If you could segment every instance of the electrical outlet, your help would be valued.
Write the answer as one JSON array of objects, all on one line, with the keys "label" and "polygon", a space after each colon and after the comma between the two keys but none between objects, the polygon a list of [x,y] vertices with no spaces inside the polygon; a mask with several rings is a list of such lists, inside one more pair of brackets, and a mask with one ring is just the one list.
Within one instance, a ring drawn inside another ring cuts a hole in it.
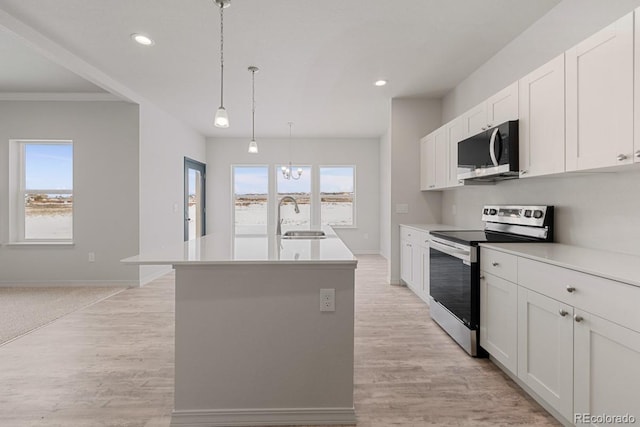
[{"label": "electrical outlet", "polygon": [[335,288],[325,288],[320,290],[320,312],[335,312]]},{"label": "electrical outlet", "polygon": [[89,252],[88,255],[88,261],[91,262],[95,262],[95,253],[93,252]]}]

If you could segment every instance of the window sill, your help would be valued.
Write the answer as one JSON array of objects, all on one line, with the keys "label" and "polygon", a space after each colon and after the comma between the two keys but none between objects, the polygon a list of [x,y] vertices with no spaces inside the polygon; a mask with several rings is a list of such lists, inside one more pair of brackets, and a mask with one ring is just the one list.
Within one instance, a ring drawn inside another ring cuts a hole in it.
[{"label": "window sill", "polygon": [[65,242],[43,241],[32,241],[34,242],[28,241],[30,242],[12,242],[4,244],[4,246],[11,247],[71,247],[76,244],[73,242]]}]

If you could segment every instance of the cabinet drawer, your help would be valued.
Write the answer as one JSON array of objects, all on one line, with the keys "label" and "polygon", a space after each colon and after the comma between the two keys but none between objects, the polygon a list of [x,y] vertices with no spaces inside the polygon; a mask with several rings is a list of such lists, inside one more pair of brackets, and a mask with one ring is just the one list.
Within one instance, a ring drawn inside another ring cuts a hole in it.
[{"label": "cabinet drawer", "polygon": [[626,327],[640,332],[640,313],[638,306],[640,299],[640,288],[619,282],[524,258],[518,258],[518,284],[522,286],[570,305],[597,315]]},{"label": "cabinet drawer", "polygon": [[416,230],[411,228],[405,227],[400,227],[401,240],[404,240],[413,241],[414,236],[420,233]]},{"label": "cabinet drawer", "polygon": [[429,238],[430,236],[428,232],[419,232],[414,235],[415,240],[414,241],[418,246],[427,247],[428,247]]},{"label": "cabinet drawer", "polygon": [[480,268],[481,270],[515,283],[517,280],[517,271],[518,265],[516,256],[493,250],[492,249],[482,248],[481,250],[480,263]]}]

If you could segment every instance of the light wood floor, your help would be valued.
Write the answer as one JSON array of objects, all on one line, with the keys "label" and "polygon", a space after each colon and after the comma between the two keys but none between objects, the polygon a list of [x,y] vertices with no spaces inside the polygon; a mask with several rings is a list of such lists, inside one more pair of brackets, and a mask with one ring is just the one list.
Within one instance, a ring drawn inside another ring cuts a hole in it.
[{"label": "light wood floor", "polygon": [[[131,289],[61,319],[43,328],[0,347],[0,426],[10,427],[37,426],[91,427],[98,426],[168,426],[173,403],[174,280],[171,274],[141,288]],[[488,360],[470,358],[438,327],[429,319],[427,307],[407,288],[385,285],[386,261],[379,256],[361,256],[359,260],[356,283],[355,402],[359,427],[408,426],[444,426],[559,425]]]}]

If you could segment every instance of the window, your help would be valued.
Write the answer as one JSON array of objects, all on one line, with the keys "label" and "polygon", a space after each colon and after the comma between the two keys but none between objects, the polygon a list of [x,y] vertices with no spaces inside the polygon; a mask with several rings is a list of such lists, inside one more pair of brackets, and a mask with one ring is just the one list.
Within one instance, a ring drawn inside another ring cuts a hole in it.
[{"label": "window", "polygon": [[277,201],[279,202],[283,197],[288,196],[295,198],[298,204],[300,213],[296,214],[294,208],[294,204],[286,201],[281,208],[281,216],[283,220],[282,225],[294,225],[298,226],[311,224],[311,167],[307,166],[296,166],[294,173],[296,176],[298,168],[302,170],[302,174],[299,179],[285,179],[281,171],[282,165],[276,166],[277,184]]},{"label": "window", "polygon": [[267,166],[233,166],[233,175],[234,209],[235,226],[256,225],[267,225],[269,183]]},{"label": "window", "polygon": [[321,223],[333,226],[355,226],[354,218],[355,196],[354,188],[355,176],[355,166],[336,166],[334,167],[320,167],[319,177],[320,179],[320,213]]},{"label": "window", "polygon": [[13,176],[14,206],[13,236],[12,240],[26,242],[71,241],[73,237],[73,146],[71,141],[14,141],[13,149],[16,153],[17,167]]}]

